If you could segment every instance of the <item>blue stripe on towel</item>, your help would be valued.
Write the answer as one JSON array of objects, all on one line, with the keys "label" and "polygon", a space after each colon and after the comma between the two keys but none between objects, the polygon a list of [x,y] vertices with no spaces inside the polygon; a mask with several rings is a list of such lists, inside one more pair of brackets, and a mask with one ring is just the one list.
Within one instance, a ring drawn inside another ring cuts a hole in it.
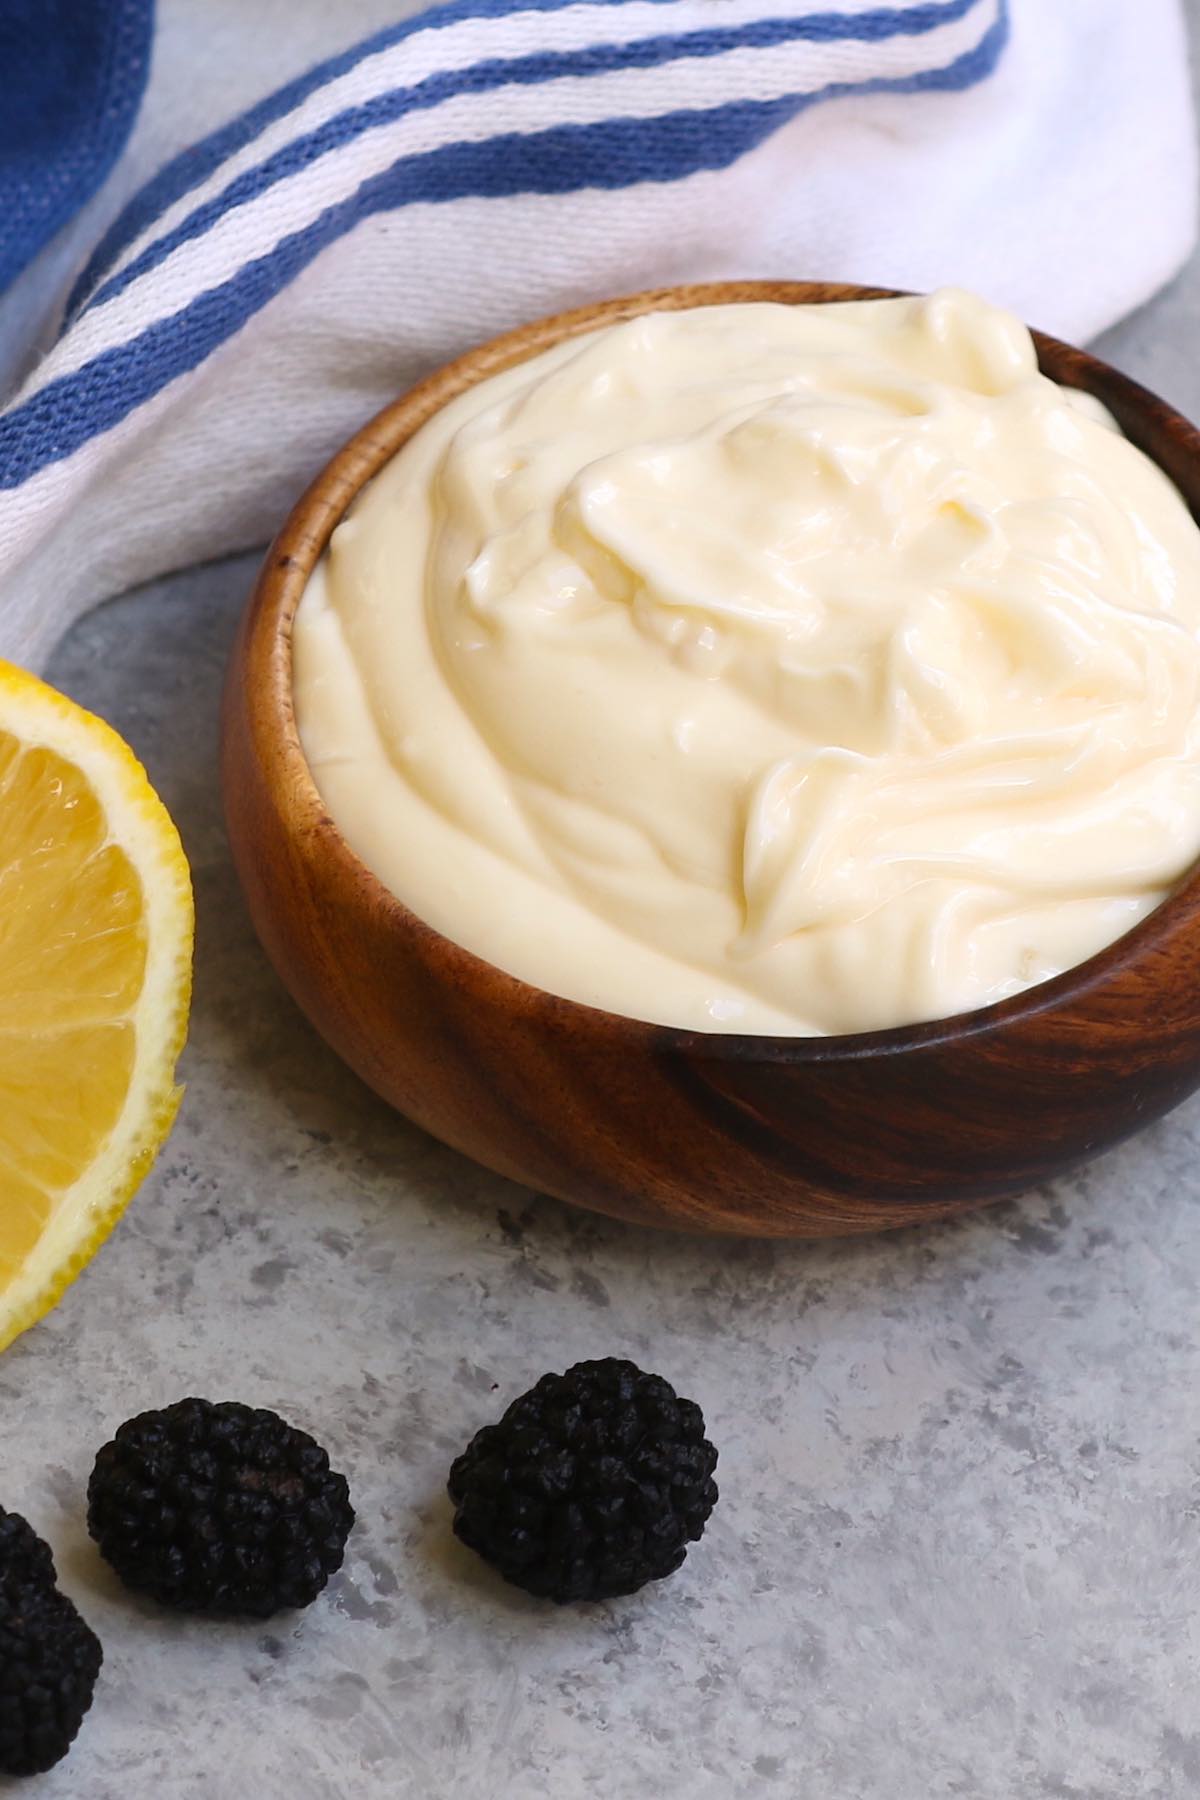
[{"label": "blue stripe on towel", "polygon": [[[172,231],[163,234],[92,295],[83,310],[106,302],[166,259],[179,246],[198,237],[230,211],[253,200],[275,183],[312,164],[322,155],[415,110],[430,109],[459,94],[486,92],[509,84],[534,85],[568,76],[587,78],[621,70],[652,67],[683,59],[714,57],[739,48],[765,48],[812,38],[813,16],[799,18],[758,20],[737,28],[711,28],[682,35],[648,38],[631,43],[594,45],[571,51],[550,51],[517,58],[497,60],[431,76],[412,89],[397,89],[379,94],[287,144],[261,164],[240,174],[219,194],[198,207]],[[860,15],[855,24],[879,15]]]},{"label": "blue stripe on towel", "polygon": [[979,45],[943,68],[902,77],[837,83],[818,93],[763,102],[739,102],[704,111],[682,111],[647,119],[617,119],[456,144],[402,159],[342,201],[170,317],[155,322],[129,342],[102,353],[80,369],[52,381],[0,420],[0,488],[12,488],[104,433],[204,359],[277,294],[324,249],[369,216],[419,201],[442,202],[470,196],[505,196],[627,186],[644,181],[669,182],[706,169],[726,167],[807,105],[848,93],[910,92],[967,87],[989,73],[1008,35],[1007,12],[1004,8]]},{"label": "blue stripe on towel", "polygon": [[[204,184],[226,161],[323,86],[349,72],[363,60],[419,33],[439,30],[467,18],[516,17],[525,12],[563,11],[580,4],[580,0],[525,0],[518,9],[511,0],[450,0],[450,3],[383,30],[307,72],[172,160],[134,196],[107,230],[73,288],[66,308],[68,319],[77,313],[102,277],[129,245],[189,192]],[[926,4],[905,7],[883,6],[853,15],[826,11],[772,22],[794,35],[816,42],[853,41],[879,42],[895,36],[920,35],[964,17],[984,0],[927,0]],[[621,6],[627,0],[584,0],[587,5]],[[637,45],[612,46],[618,58],[626,56]],[[445,94],[412,103],[432,106]],[[674,0],[654,0],[667,8]],[[461,71],[467,78],[479,69]],[[412,92],[421,94],[427,83]],[[449,75],[431,79],[449,81]]]}]

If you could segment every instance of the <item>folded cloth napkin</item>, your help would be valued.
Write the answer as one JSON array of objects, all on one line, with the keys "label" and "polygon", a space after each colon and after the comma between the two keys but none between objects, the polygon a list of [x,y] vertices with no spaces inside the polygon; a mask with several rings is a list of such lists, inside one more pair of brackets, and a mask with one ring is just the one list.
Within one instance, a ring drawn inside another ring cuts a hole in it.
[{"label": "folded cloth napkin", "polygon": [[101,6],[76,0],[2,0],[0,7],[0,61],[5,101],[0,111],[0,290],[97,189],[128,138],[146,84],[153,22],[152,0],[108,0]]},{"label": "folded cloth napkin", "polygon": [[[1192,243],[1195,170],[1182,18],[1171,0],[478,0],[452,0],[329,57],[181,153],[136,193],[103,234],[71,288],[60,334],[0,416],[0,652],[35,663],[86,604],[169,568],[265,540],[309,475],[356,424],[431,365],[498,329],[566,305],[659,283],[741,275],[828,277],[921,288],[949,281],[974,286],[1049,329],[1081,338],[1109,323],[1173,272]],[[217,91],[236,51],[236,7],[199,6],[187,81]],[[296,0],[288,16],[300,31],[309,0]],[[343,27],[355,5],[330,11]]]}]

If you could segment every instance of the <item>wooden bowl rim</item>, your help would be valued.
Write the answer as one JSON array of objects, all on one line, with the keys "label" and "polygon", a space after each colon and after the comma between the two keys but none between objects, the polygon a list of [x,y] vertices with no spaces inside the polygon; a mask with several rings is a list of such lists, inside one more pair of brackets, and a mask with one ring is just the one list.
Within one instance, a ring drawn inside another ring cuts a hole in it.
[{"label": "wooden bowl rim", "polygon": [[[299,739],[292,686],[292,636],[295,614],[311,573],[352,500],[426,420],[463,391],[569,337],[646,312],[749,302],[808,304],[901,297],[905,290],[838,283],[744,280],[652,289],[554,314],[489,339],[438,369],[381,409],[337,451],[296,502],[269,549],[249,602],[244,640],[248,676],[260,668],[275,699],[270,730],[262,728],[268,709],[251,708],[254,747],[270,792],[288,794],[287,826],[306,840],[309,852],[334,858],[377,911],[391,915],[397,930],[416,942],[442,975],[548,1027],[622,1038],[631,1050],[790,1064],[873,1059],[990,1035],[1085,1000],[1124,970],[1196,925],[1200,911],[1200,862],[1194,864],[1174,888],[1145,918],[1090,959],[998,1003],[922,1023],[820,1037],[695,1031],[638,1019],[560,996],[516,977],[439,932],[407,907],[350,848],[322,800]],[[1200,458],[1200,431],[1159,397],[1098,358],[1036,330],[1032,333],[1042,366],[1060,383],[1088,390],[1136,415],[1151,412],[1178,437],[1189,457]]]}]

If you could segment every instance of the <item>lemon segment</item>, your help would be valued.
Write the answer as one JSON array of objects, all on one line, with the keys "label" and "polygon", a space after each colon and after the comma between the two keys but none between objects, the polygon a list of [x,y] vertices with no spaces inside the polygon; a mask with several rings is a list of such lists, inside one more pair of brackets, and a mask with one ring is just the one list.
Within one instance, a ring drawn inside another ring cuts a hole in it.
[{"label": "lemon segment", "polygon": [[174,825],[129,746],[108,726],[15,665],[0,662],[0,1350],[50,1308],[115,1225],[170,1130],[180,1098],[174,1070],[186,1033],[191,977],[193,902],[187,861]]}]

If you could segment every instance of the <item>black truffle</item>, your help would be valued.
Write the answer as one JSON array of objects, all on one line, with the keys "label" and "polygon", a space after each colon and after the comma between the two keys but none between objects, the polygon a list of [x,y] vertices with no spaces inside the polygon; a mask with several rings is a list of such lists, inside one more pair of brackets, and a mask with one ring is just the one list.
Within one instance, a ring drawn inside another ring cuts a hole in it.
[{"label": "black truffle", "polygon": [[718,1453],[706,1437],[702,1410],[692,1401],[679,1398],[668,1382],[620,1359],[579,1362],[562,1375],[548,1374],[509,1407],[499,1423],[483,1428],[453,1465],[449,1479],[456,1535],[517,1586],[560,1603],[626,1595],[679,1569],[689,1545],[700,1537],[719,1494],[712,1476]]},{"label": "black truffle", "polygon": [[0,1582],[55,1586],[57,1578],[51,1549],[22,1516],[0,1508]]},{"label": "black truffle", "polygon": [[271,1411],[189,1397],[161,1411],[148,1411],[126,1422],[98,1454],[88,1489],[88,1530],[125,1584],[176,1610],[265,1618],[278,1611],[308,1606],[341,1564],[354,1517],[346,1477],[331,1470],[325,1449]]},{"label": "black truffle", "polygon": [[0,1578],[0,1773],[14,1777],[43,1773],[66,1755],[89,1708],[102,1661],[101,1645],[71,1602],[49,1582]]}]

